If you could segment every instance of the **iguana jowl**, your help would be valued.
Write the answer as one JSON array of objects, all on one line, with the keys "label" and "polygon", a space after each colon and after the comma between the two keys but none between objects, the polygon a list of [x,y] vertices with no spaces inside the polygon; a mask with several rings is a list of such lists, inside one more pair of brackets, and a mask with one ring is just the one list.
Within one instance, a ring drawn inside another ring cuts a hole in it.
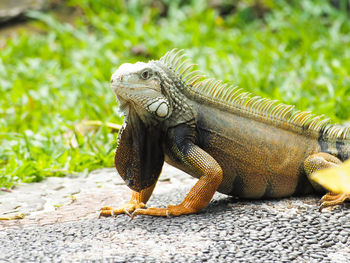
[{"label": "iguana jowl", "polygon": [[[111,85],[119,101],[120,108],[125,114],[124,126],[119,135],[119,142],[116,153],[115,160],[117,170],[126,183],[133,191],[131,200],[119,208],[104,207],[101,212],[101,216],[107,216],[126,213],[160,216],[189,214],[197,212],[207,206],[216,191],[230,195],[247,198],[276,198],[325,190],[309,177],[313,172],[320,169],[335,166],[350,157],[350,128],[329,124],[329,120],[313,115],[309,112],[296,111],[294,107],[249,94],[236,87],[229,86],[213,79],[206,79],[195,70],[193,64],[189,64],[180,50],[172,50],[160,59],[146,63],[124,64],[112,75]],[[181,204],[162,208],[145,208],[146,203],[150,197],[158,179],[164,160],[174,166],[199,179]],[[328,193],[323,197],[321,207],[337,205],[350,198],[350,194],[343,193],[335,194]]]}]

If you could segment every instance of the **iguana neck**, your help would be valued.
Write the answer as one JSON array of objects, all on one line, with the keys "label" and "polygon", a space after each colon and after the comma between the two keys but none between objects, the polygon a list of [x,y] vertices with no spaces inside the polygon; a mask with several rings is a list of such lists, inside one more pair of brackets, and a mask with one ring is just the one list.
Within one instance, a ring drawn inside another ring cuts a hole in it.
[{"label": "iguana neck", "polygon": [[164,121],[164,127],[171,127],[176,126],[183,123],[187,123],[191,126],[195,126],[196,120],[196,114],[193,109],[188,102],[189,98],[185,95],[184,90],[186,89],[186,85],[181,79],[177,77],[173,70],[170,69],[163,64],[158,61],[152,62],[157,65],[157,67],[161,68],[160,75],[161,82],[162,88],[165,94],[170,97],[170,101],[172,109],[172,115],[168,119]]}]

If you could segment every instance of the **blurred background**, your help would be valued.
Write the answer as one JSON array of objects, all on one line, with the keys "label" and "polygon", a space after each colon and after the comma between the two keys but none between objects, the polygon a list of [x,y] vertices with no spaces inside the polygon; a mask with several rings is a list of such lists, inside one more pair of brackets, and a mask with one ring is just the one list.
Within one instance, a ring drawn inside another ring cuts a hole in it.
[{"label": "blurred background", "polygon": [[[208,75],[232,83],[258,95],[293,104],[299,109],[327,115],[335,122],[348,122],[350,118],[350,0],[305,0],[301,1],[273,0],[194,0],[190,1],[176,0],[106,0],[102,1],[86,0],[1,0],[0,7],[0,185],[3,190],[21,182],[32,182],[39,181],[48,176],[61,176],[80,173],[84,174],[96,168],[113,166],[113,161],[117,134],[109,123],[121,125],[122,121],[115,98],[109,87],[110,76],[119,65],[125,62],[145,61],[158,58],[173,47],[181,48]],[[85,121],[94,121],[92,125],[87,125]]]}]

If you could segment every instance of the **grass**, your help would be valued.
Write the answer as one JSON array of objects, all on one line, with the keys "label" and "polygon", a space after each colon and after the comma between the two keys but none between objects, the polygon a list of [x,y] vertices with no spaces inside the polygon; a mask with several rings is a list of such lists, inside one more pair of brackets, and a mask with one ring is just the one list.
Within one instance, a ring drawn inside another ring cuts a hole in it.
[{"label": "grass", "polygon": [[[350,49],[345,47],[350,46],[350,20],[346,8],[346,1],[339,1],[341,7],[334,7],[324,0],[288,1],[237,1],[233,7],[229,4],[214,8],[208,5],[206,1],[190,1],[187,5],[181,1],[115,1],[71,0],[63,3],[76,9],[77,13],[71,24],[61,22],[54,13],[29,12],[28,16],[35,19],[29,23],[35,32],[21,31],[14,37],[0,38],[0,88],[2,95],[0,99],[0,187],[10,187],[20,182],[36,182],[48,176],[61,176],[113,165],[113,158],[116,145],[116,136],[106,124],[98,128],[81,130],[78,124],[85,120],[99,120],[103,122],[121,123],[122,119],[119,114],[114,96],[109,87],[110,75],[121,63],[158,58],[174,47],[183,48],[201,70],[214,77],[236,84],[256,94],[294,104],[300,109],[328,115],[335,122],[350,121]],[[142,50],[136,53],[135,46]]]}]

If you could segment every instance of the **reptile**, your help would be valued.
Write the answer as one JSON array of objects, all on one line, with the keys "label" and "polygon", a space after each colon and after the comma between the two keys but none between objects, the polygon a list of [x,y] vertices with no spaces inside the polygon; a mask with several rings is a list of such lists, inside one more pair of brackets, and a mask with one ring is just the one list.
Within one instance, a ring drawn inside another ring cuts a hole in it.
[{"label": "reptile", "polygon": [[[182,50],[175,49],[168,52],[158,60],[122,64],[111,77],[111,87],[119,102],[119,107],[124,116],[124,123],[118,135],[118,144],[115,156],[116,169],[132,192],[131,200],[118,208],[102,207],[100,216],[111,216],[125,213],[129,215],[174,216],[197,213],[207,206],[216,191],[236,197],[250,199],[279,198],[316,192],[324,193],[321,202],[320,209],[341,204],[350,198],[350,194],[329,192],[311,176],[314,172],[324,168],[337,167],[350,157],[350,127],[332,124],[327,117],[314,115],[310,112],[296,110],[293,106],[253,95],[239,88],[211,78],[206,78],[186,56]],[[181,203],[176,205],[170,205],[166,208],[145,207],[158,180],[164,161],[184,171],[198,180]]]}]

